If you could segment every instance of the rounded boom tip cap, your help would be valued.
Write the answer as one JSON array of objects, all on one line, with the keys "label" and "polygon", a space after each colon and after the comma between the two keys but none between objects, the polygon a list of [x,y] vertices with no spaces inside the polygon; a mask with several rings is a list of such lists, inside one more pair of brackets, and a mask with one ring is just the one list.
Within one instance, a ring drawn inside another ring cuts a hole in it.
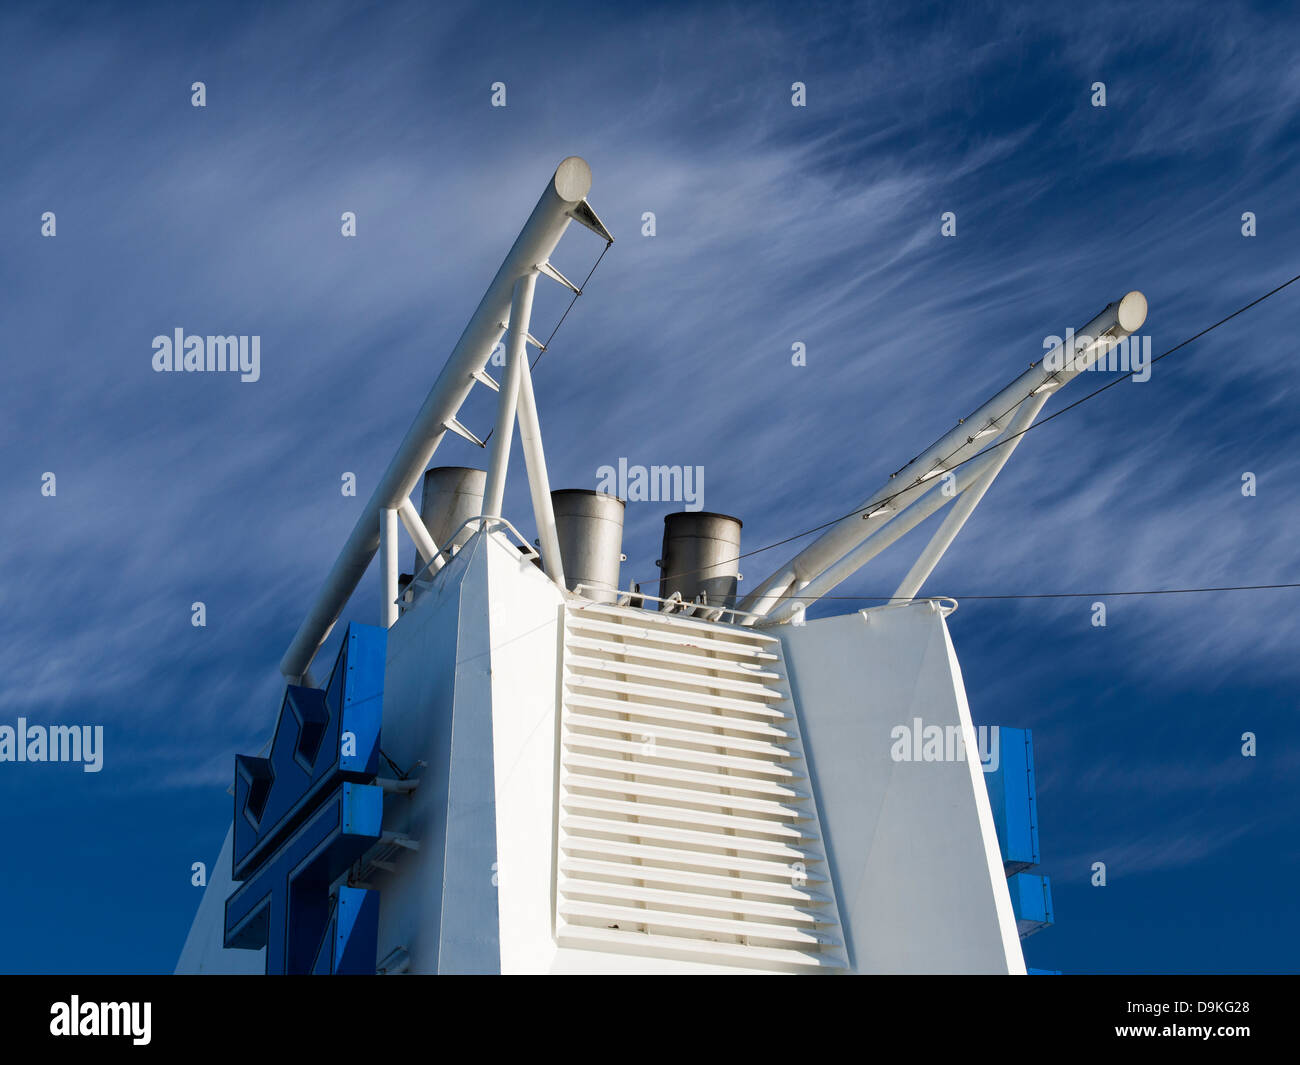
[{"label": "rounded boom tip cap", "polygon": [[577,156],[569,156],[560,163],[555,173],[553,182],[556,193],[566,202],[577,202],[582,200],[590,190],[592,179],[590,167],[585,160]]},{"label": "rounded boom tip cap", "polygon": [[1126,294],[1120,302],[1117,316],[1119,323],[1123,329],[1130,333],[1135,331],[1142,326],[1146,319],[1148,310],[1147,300],[1141,292],[1135,290]]}]

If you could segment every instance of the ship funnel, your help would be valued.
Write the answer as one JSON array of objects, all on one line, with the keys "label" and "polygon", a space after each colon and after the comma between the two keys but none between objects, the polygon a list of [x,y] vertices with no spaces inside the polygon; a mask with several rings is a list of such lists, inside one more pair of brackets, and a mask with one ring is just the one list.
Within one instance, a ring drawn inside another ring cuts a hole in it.
[{"label": "ship funnel", "polygon": [[[419,514],[439,550],[448,550],[462,546],[477,530],[472,526],[461,528],[466,521],[481,514],[486,481],[486,471],[465,467],[434,467],[424,474]],[[422,564],[417,556],[415,565],[418,572]],[[447,542],[454,533],[456,538],[452,544]]]},{"label": "ship funnel", "polygon": [[685,602],[693,602],[703,592],[709,605],[734,606],[736,600],[742,521],[726,515],[706,512],[683,512],[666,515],[662,552],[659,597],[667,599],[677,592]]},{"label": "ship funnel", "polygon": [[581,595],[596,602],[615,603],[618,593],[625,502],[611,495],[585,489],[555,490],[551,496],[566,586],[571,590],[582,584]]}]

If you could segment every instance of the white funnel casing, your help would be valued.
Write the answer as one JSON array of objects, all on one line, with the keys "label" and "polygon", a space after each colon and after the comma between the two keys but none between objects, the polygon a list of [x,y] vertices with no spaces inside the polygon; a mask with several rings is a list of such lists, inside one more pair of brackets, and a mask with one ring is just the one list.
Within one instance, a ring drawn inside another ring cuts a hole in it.
[{"label": "white funnel casing", "polygon": [[[382,625],[364,634],[373,654],[349,658],[341,677],[367,677],[364,699],[383,765],[341,786],[295,793],[269,829],[261,867],[234,865],[232,835],[213,869],[176,971],[262,972],[269,963],[237,927],[226,948],[226,899],[302,870],[305,827],[322,830],[317,849],[351,845],[329,885],[302,880],[301,937],[332,900],[364,894],[363,905],[327,926],[312,971],[345,961],[352,971],[435,973],[1026,973],[1013,892],[999,837],[966,693],[940,601],[913,598],[1048,396],[1146,320],[1146,299],[1132,291],[1078,331],[1092,338],[1071,367],[1032,366],[792,559],[742,603],[745,612],[645,609],[619,589],[625,502],[591,490],[550,491],[527,352],[533,287],[542,276],[576,289],[548,261],[571,219],[612,241],[586,199],[592,173],[573,156],[558,166],[372,494],[281,663],[282,673],[299,683],[382,541]],[[665,517],[660,595],[727,608],[736,598],[741,522],[726,515],[688,512]],[[802,596],[821,595],[950,500],[936,488],[950,470],[957,502],[902,584],[907,603],[797,623]],[[489,470],[427,466],[446,431],[469,434],[455,417],[476,382],[500,392]],[[512,514],[500,513],[516,418],[544,570]],[[421,575],[397,600],[395,562],[399,520],[417,546]],[[295,782],[302,735],[277,730],[281,785]],[[288,903],[267,904],[266,943],[292,926]],[[952,757],[907,756],[932,730],[954,746]],[[510,322],[506,372],[494,382],[485,366]],[[375,815],[368,828],[332,807],[336,792]],[[286,728],[307,716],[289,699]],[[424,476],[419,513],[408,497]]]}]

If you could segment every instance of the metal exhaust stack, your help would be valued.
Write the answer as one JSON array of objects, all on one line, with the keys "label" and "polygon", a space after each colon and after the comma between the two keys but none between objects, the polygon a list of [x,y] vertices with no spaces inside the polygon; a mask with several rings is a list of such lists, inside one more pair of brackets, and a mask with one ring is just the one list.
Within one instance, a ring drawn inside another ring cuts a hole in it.
[{"label": "metal exhaust stack", "polygon": [[662,551],[659,596],[668,600],[676,591],[686,603],[693,602],[703,593],[709,606],[734,606],[736,602],[742,521],[723,514],[704,512],[681,512],[666,515]]},{"label": "metal exhaust stack", "polygon": [[583,596],[596,602],[613,603],[618,598],[620,565],[623,560],[621,549],[625,505],[624,501],[608,494],[585,489],[555,490],[551,495],[566,587],[571,591],[581,584]]},{"label": "metal exhaust stack", "polygon": [[[446,466],[429,469],[424,475],[419,513],[421,518],[438,548],[449,551],[464,545],[477,529],[471,527],[462,527],[466,521],[481,514],[486,483],[486,471],[474,468]],[[422,566],[417,554],[415,566],[417,570]],[[447,542],[454,533],[454,542]]]}]

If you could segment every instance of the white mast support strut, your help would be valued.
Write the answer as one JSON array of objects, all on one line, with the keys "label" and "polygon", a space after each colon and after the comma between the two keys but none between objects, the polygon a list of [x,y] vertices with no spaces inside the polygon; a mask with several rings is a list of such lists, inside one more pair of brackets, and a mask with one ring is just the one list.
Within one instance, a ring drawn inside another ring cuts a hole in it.
[{"label": "white mast support strut", "polygon": [[527,361],[526,341],[537,274],[532,272],[516,281],[513,291],[507,339],[507,364],[505,377],[500,387],[496,422],[491,443],[483,503],[483,515],[498,517],[502,515],[505,481],[513,435],[521,378]]},{"label": "white mast support strut", "polygon": [[433,571],[441,567],[441,560],[438,548],[418,512],[408,496],[402,498],[397,508],[399,516],[417,550],[421,562],[427,564],[434,560]]},{"label": "white mast support strut", "polygon": [[[924,496],[916,499],[914,490],[892,502],[898,505],[885,524],[856,548],[803,587],[795,589],[760,625],[776,624],[790,619],[812,602],[827,594],[878,554],[945,505],[956,500],[953,508],[891,600],[912,599],[1005,464],[1024,432],[1037,416],[1051,393],[1041,391],[1022,402],[1010,424],[988,453],[951,472],[952,479],[946,492],[943,482],[926,481]],[[917,586],[907,590],[915,578]]]},{"label": "white mast support strut", "polygon": [[1024,400],[1041,392],[1055,391],[1093,363],[1101,355],[1142,326],[1147,314],[1147,300],[1136,290],[1108,306],[1070,339],[1071,352],[1062,341],[1046,356],[901,469],[886,484],[756,588],[741,604],[742,609],[761,616],[769,615],[787,595],[805,593],[815,579],[875,533],[900,510],[922,494],[929,481],[979,453],[993,437],[1001,435]]},{"label": "white mast support strut", "polygon": [[584,160],[573,155],[560,163],[456,344],[415,419],[375,489],[280,664],[281,672],[292,681],[302,677],[375,555],[379,545],[379,510],[398,506],[402,498],[408,497],[429,463],[448,423],[453,422],[501,335],[500,323],[508,314],[515,282],[549,259],[572,219],[592,229],[599,222],[584,199],[591,186],[591,170]]},{"label": "white mast support strut", "polygon": [[991,454],[992,464],[961,496],[893,594],[893,600],[913,599],[952,543],[1022,439],[1021,435],[1033,422],[1050,396],[1049,392],[1042,392],[1025,400],[995,451]]},{"label": "white mast support strut", "polygon": [[887,522],[852,551],[805,586],[790,593],[799,597],[797,601],[792,598],[784,600],[780,608],[769,614],[764,624],[788,620],[799,609],[827,594],[864,565],[947,504],[958,498],[984,474],[998,457],[998,452],[992,452],[953,472],[955,480],[950,495],[944,491],[941,483],[928,487],[921,499],[897,511]]},{"label": "white mast support strut", "polygon": [[549,478],[542,443],[540,424],[530,369],[525,357],[521,367],[518,400],[518,414],[521,444],[523,448],[544,570],[547,576],[563,591],[565,583],[556,524],[550,492]]},{"label": "white mast support strut", "polygon": [[397,510],[383,507],[380,511],[380,540],[379,544],[382,600],[380,625],[387,630],[398,620],[398,519]]}]

